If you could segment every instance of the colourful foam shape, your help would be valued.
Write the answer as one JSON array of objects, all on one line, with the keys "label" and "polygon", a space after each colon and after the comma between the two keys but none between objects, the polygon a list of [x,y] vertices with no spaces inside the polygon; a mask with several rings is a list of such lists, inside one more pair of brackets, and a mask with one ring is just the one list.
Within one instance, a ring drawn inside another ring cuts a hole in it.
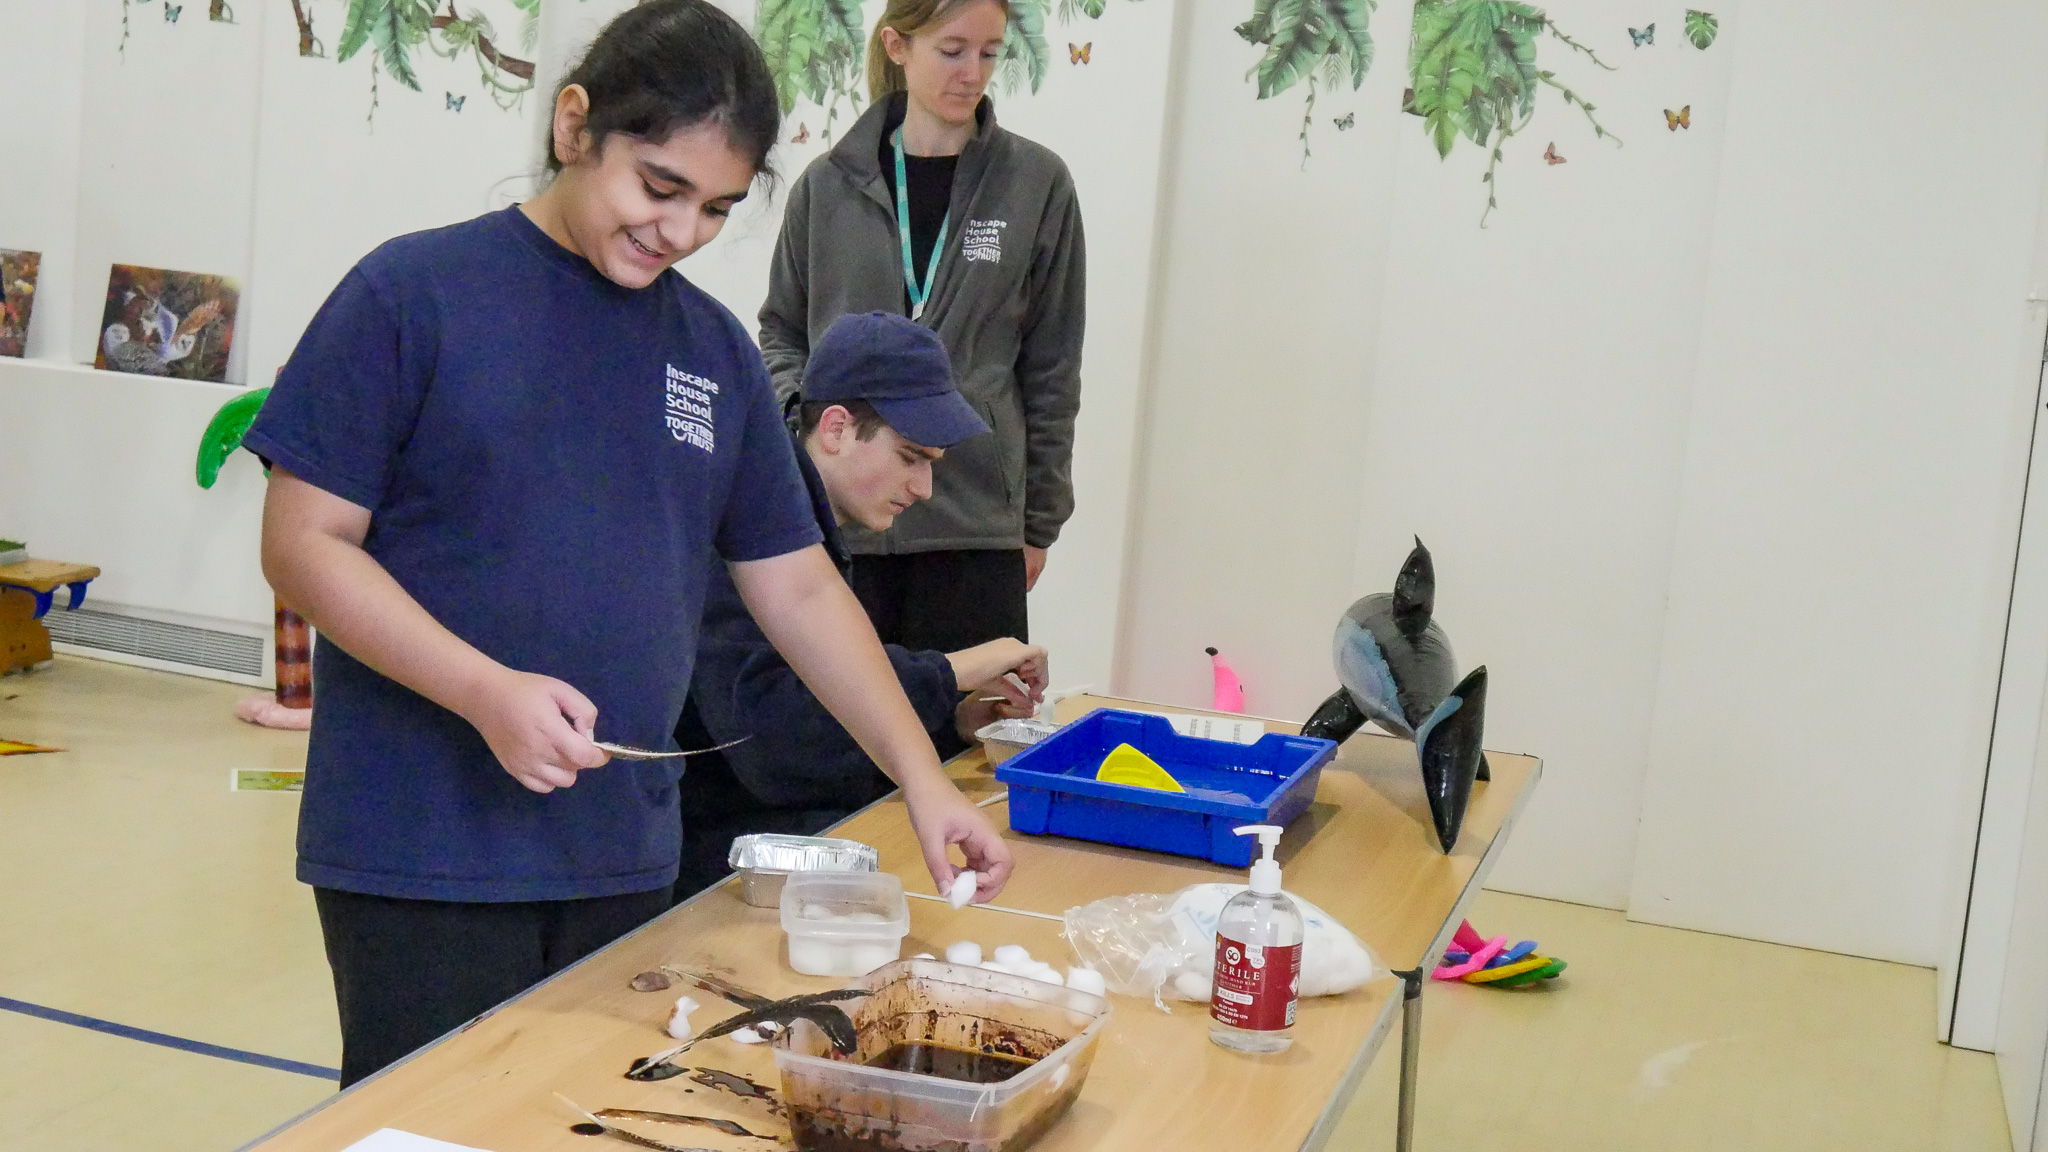
[{"label": "colourful foam shape", "polygon": [[1455,947],[1469,955],[1484,946],[1486,940],[1466,921],[1462,921],[1454,935],[1452,942]]},{"label": "colourful foam shape", "polygon": [[1507,938],[1503,936],[1486,942],[1474,952],[1466,962],[1456,965],[1448,965],[1437,968],[1431,975],[1434,980],[1456,980],[1483,969],[1489,961],[1507,946]]},{"label": "colourful foam shape", "polygon": [[1110,752],[1098,769],[1095,779],[1105,782],[1179,793],[1185,792],[1185,788],[1170,774],[1149,757],[1128,743],[1119,745]]},{"label": "colourful foam shape", "polygon": [[1489,986],[1495,988],[1517,988],[1555,978],[1567,967],[1566,961],[1553,960],[1550,964],[1530,972],[1492,982]]},{"label": "colourful foam shape", "polygon": [[1538,970],[1554,962],[1551,958],[1536,956],[1496,968],[1475,971],[1462,977],[1465,982],[1476,984],[1490,983]]}]

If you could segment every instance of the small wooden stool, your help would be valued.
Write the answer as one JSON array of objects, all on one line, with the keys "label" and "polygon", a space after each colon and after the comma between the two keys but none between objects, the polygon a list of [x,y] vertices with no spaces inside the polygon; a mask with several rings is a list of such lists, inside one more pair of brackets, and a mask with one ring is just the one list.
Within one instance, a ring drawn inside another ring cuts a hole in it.
[{"label": "small wooden stool", "polygon": [[0,674],[31,667],[52,659],[51,638],[41,619],[52,608],[55,590],[61,585],[69,588],[68,610],[76,610],[85,600],[87,584],[101,573],[97,567],[44,560],[31,560],[0,567]]}]

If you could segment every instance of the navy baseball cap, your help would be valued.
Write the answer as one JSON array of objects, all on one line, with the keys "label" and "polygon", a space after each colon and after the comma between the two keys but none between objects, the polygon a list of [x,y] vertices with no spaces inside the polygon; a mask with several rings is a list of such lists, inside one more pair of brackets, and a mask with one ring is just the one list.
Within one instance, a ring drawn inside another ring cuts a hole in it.
[{"label": "navy baseball cap", "polygon": [[811,350],[803,378],[803,401],[837,403],[865,399],[898,434],[919,446],[943,449],[990,430],[957,390],[952,377],[948,352],[936,333],[902,316],[881,312],[844,315],[834,322]]}]

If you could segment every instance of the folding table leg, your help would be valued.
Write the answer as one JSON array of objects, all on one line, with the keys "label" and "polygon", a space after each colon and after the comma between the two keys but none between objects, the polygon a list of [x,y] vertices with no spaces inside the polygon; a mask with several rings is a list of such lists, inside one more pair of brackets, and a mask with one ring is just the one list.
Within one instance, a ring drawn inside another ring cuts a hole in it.
[{"label": "folding table leg", "polygon": [[1401,1061],[1396,1146],[1397,1152],[1412,1152],[1415,1097],[1419,1066],[1421,1011],[1425,971],[1418,969],[1394,972],[1403,982]]}]

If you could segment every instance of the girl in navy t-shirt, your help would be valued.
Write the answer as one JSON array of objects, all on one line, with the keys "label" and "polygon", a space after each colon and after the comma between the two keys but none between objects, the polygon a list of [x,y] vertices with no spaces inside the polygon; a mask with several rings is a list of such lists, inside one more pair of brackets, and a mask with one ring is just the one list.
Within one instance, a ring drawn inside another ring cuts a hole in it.
[{"label": "girl in navy t-shirt", "polygon": [[824,552],[760,356],[733,315],[670,268],[711,240],[766,167],[780,121],[771,75],[746,31],[703,0],[650,0],[613,20],[555,98],[547,188],[525,205],[386,243],[351,270],[308,327],[246,443],[275,464],[263,520],[264,571],[281,596],[324,633],[315,663],[318,697],[299,832],[299,877],[314,887],[343,1026],[343,1084],[351,1084],[664,910],[679,858],[674,761],[609,762],[593,740],[667,747],[688,689],[708,565],[722,559],[768,636],[904,791],[928,866],[942,889],[955,873],[945,848],[958,842],[989,900],[1008,876],[1009,856],[993,827],[949,783],[861,608]]}]

